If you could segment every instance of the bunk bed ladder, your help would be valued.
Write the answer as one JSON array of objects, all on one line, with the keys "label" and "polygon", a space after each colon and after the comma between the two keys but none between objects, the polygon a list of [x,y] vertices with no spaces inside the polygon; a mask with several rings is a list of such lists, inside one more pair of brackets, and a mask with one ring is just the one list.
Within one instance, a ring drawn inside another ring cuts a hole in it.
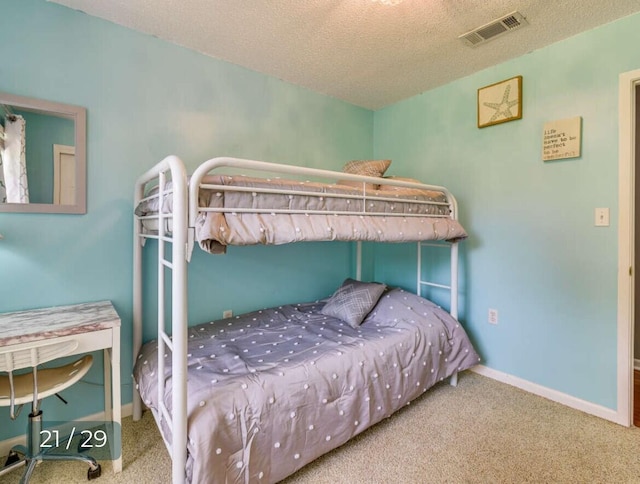
[{"label": "bunk bed ladder", "polygon": [[[424,286],[445,289],[450,291],[450,313],[454,318],[458,319],[458,259],[459,253],[458,242],[448,243],[424,242],[418,242],[417,246],[417,294],[422,296],[422,290]],[[445,248],[450,248],[451,252],[450,271],[450,284],[447,285],[426,280],[423,278],[422,267],[422,249],[426,247]],[[451,375],[450,382],[452,386],[457,386],[457,372]]]},{"label": "bunk bed ladder", "polygon": [[[136,205],[142,199],[145,184],[152,179],[158,179],[158,200],[160,209],[154,217],[158,224],[157,234],[143,233],[141,219],[134,217],[134,236],[137,242],[134,247],[134,355],[139,353],[142,337],[142,246],[146,238],[158,240],[157,273],[157,302],[158,408],[154,415],[160,425],[163,420],[169,429],[171,440],[164,439],[172,459],[172,483],[184,482],[187,447],[186,416],[187,306],[187,289],[186,282],[188,250],[187,229],[187,201],[186,174],[182,163],[176,156],[170,156],[139,179],[136,186]],[[164,405],[165,383],[164,375],[165,365],[165,356],[171,352],[172,376],[171,380],[172,410]],[[166,313],[165,273],[167,269],[171,272],[170,285],[172,294],[169,298],[171,303],[171,315],[168,321]],[[141,403],[138,395],[134,394],[133,419],[138,420],[141,415]],[[172,197],[173,205],[172,213],[167,213],[163,208],[167,197]],[[167,189],[166,172],[171,172],[172,189]],[[171,256],[168,260],[166,244],[171,244],[170,251]],[[167,321],[171,329],[171,336],[167,331]],[[169,221],[172,225],[173,231],[168,231]]]}]

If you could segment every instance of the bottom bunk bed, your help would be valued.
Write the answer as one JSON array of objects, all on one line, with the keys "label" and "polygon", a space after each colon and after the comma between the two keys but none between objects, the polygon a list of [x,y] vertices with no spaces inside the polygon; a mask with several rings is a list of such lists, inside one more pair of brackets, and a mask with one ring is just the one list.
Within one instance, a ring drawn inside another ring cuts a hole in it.
[{"label": "bottom bunk bed", "polygon": [[[406,405],[439,381],[477,364],[479,358],[461,325],[448,313],[430,301],[398,288],[390,289],[381,284],[347,281],[328,300],[271,308],[189,328],[188,339],[187,413],[188,417],[186,479],[191,482],[277,482]],[[144,402],[154,412],[166,443],[170,447],[171,431],[158,414],[158,361],[171,355],[157,355],[157,340],[144,345],[135,365],[134,378]],[[161,393],[164,405],[171,410],[171,364],[164,365],[166,390]]]}]

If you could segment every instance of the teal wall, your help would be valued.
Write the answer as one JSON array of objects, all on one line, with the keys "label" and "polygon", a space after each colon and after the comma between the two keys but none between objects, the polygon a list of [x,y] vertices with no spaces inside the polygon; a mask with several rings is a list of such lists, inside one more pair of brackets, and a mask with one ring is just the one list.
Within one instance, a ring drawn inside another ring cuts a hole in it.
[{"label": "teal wall", "polygon": [[[0,244],[0,312],[108,299],[112,300],[122,319],[122,359],[123,403],[131,402],[132,226],[134,179],[168,154],[180,155],[190,171],[209,157],[226,155],[337,169],[347,160],[372,157],[373,113],[258,73],[214,59],[43,0],[0,0],[0,91],[82,106],[87,109],[88,210],[86,215],[57,215],[0,213],[0,232],[6,237]],[[208,256],[197,249],[189,281],[194,322],[220,318],[224,309],[233,309],[236,313],[273,304],[316,299],[330,294],[351,272],[353,261],[351,244],[318,243],[279,247],[232,248],[226,256]],[[92,414],[102,409],[100,358],[85,381],[66,392],[69,406],[50,398],[43,404],[48,421]],[[13,426],[7,426],[8,412],[0,408],[0,440],[25,431],[27,411]],[[199,289],[195,284],[206,280],[207,285]]]},{"label": "teal wall", "polygon": [[[461,246],[461,318],[489,367],[609,408],[616,409],[618,137],[618,74],[640,68],[639,36],[640,15],[635,15],[488,69],[374,113],[374,155],[393,159],[392,170],[449,187],[458,198],[462,221],[470,237]],[[481,129],[476,128],[476,89],[518,75],[523,75],[523,119]],[[581,158],[546,163],[541,160],[543,123],[575,116],[583,117]],[[376,278],[411,285],[411,275],[387,266],[377,269]],[[611,227],[594,227],[594,210],[597,206],[611,208]],[[499,310],[499,325],[487,324],[488,308]]]}]

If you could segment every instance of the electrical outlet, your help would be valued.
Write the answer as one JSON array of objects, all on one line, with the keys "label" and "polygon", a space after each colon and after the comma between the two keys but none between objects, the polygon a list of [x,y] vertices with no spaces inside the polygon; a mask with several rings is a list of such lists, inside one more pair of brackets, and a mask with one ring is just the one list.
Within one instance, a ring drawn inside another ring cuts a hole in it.
[{"label": "electrical outlet", "polygon": [[495,309],[489,309],[488,312],[488,323],[496,325],[498,324],[498,311]]},{"label": "electrical outlet", "polygon": [[233,316],[233,312],[230,308],[229,310],[224,310],[223,313],[223,319],[230,318]]}]

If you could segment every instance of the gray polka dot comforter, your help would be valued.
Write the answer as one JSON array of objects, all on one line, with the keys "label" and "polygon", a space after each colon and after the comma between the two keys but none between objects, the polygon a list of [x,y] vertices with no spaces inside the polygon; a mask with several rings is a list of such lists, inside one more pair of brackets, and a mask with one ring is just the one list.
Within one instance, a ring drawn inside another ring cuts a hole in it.
[{"label": "gray polka dot comforter", "polygon": [[[335,448],[415,399],[433,385],[454,373],[477,365],[479,358],[461,325],[446,312],[426,299],[398,288],[387,291],[361,325],[354,329],[345,322],[319,313],[324,302],[290,305],[248,313],[230,320],[221,320],[190,328],[188,354],[188,450],[187,477],[190,482],[276,482],[291,474],[312,460]],[[157,343],[153,341],[143,346],[133,373],[144,401],[150,408],[157,408]],[[170,383],[171,373],[169,354],[165,374],[168,383],[164,398],[165,406],[171,407]],[[170,432],[164,428],[165,439],[170,440]]]}]

